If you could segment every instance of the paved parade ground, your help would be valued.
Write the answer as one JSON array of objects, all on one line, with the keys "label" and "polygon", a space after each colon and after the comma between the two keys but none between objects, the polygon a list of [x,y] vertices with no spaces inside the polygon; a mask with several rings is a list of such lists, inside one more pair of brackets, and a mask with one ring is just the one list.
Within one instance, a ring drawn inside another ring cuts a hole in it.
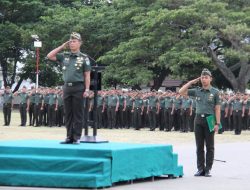
[{"label": "paved parade ground", "polygon": [[[183,190],[181,189],[190,190],[200,189],[204,190],[217,189],[233,190],[237,189],[244,190],[249,190],[250,168],[249,160],[250,158],[250,131],[242,131],[242,135],[234,135],[232,131],[220,135],[216,135],[215,140],[215,159],[220,160],[221,161],[215,161],[212,171],[213,177],[209,178],[201,177],[194,177],[193,175],[196,171],[196,160],[194,134],[192,133],[168,132],[152,131],[148,131],[148,129],[143,129],[140,131],[136,131],[132,129],[116,129],[112,130],[108,129],[102,129],[98,131],[98,136],[111,142],[121,142],[163,144],[169,144],[173,145],[174,152],[179,155],[179,164],[184,166],[184,174],[183,178],[171,179],[156,178],[153,182],[151,179],[136,181],[132,184],[128,183],[122,183],[106,189],[115,190],[158,190],[165,189]],[[14,113],[12,117],[11,127],[0,126],[0,140],[35,139],[53,139],[59,141],[65,139],[65,127],[60,128],[56,127],[51,128],[45,127],[18,127],[20,120],[18,113]],[[16,187],[0,187],[0,190],[26,190],[51,189],[49,188],[38,188]],[[3,124],[3,116],[0,112],[0,124]],[[50,188],[54,190],[59,190],[55,188]],[[78,146],[85,146],[82,144]]]}]

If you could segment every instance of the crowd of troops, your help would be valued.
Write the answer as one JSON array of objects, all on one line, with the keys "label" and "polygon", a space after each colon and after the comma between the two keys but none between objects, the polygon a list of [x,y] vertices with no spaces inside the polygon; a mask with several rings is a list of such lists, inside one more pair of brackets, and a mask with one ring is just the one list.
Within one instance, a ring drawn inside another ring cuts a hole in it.
[{"label": "crowd of troops", "polygon": [[[134,128],[135,130],[139,130],[143,128],[147,128],[151,131],[158,129],[161,131],[171,132],[169,131],[194,132],[194,123],[196,108],[196,101],[194,98],[186,96],[181,96],[177,93],[171,91],[161,92],[147,92],[133,91],[127,92],[120,90],[111,90],[107,91],[99,91],[97,98],[97,128]],[[225,131],[233,131],[234,129],[235,134],[240,134],[242,130],[250,130],[250,95],[246,93],[245,94],[237,93],[229,95],[225,93],[221,93],[221,115],[222,129],[220,129],[219,133],[223,133]],[[92,118],[93,114],[93,93],[89,98],[89,103],[87,103],[85,109],[89,114],[89,118]]]},{"label": "crowd of troops", "polygon": [[[58,89],[50,88],[40,88],[38,89],[32,88],[29,92],[25,86],[19,91],[14,93],[11,92],[10,87],[7,86],[3,94],[1,94],[3,102],[4,126],[9,126],[11,119],[11,112],[13,108],[13,101],[14,97],[19,97],[19,108],[21,120],[20,126],[26,126],[27,122],[29,122],[29,125],[37,127],[42,126],[47,126],[51,127],[53,126],[57,126],[61,127],[64,123],[64,114],[63,99],[62,90]],[[27,115],[29,115],[29,121],[27,121]]]},{"label": "crowd of troops", "polygon": [[[181,96],[177,93],[171,91],[161,92],[153,91],[149,92],[135,91],[109,90],[98,91],[96,103],[97,114],[96,115],[96,124],[98,128],[116,129],[121,128],[132,128],[136,130],[147,128],[151,131],[158,129],[161,131],[171,132],[169,131],[194,132],[194,122],[196,106],[196,99],[186,96]],[[64,126],[64,111],[62,90],[51,88],[41,88],[37,90],[33,88],[29,91],[24,87],[19,91],[12,94],[10,88],[6,87],[5,91],[1,94],[3,98],[4,125],[10,125],[11,113],[13,105],[12,100],[15,96],[19,96],[20,101],[19,106],[21,121],[21,126],[26,126],[28,112],[30,126]],[[244,94],[238,92],[230,94],[221,93],[221,119],[222,129],[219,130],[219,134],[225,131],[234,131],[235,134],[241,134],[241,130],[250,130],[250,95],[246,93]],[[84,127],[88,126],[89,122],[93,120],[94,102],[94,94],[92,91],[88,97],[84,97],[84,102],[83,106],[84,112]]]}]

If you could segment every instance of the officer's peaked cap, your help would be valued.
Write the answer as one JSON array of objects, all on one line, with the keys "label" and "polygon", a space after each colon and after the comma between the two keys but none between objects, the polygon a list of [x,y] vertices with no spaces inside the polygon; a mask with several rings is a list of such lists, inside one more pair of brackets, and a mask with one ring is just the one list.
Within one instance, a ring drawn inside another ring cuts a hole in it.
[{"label": "officer's peaked cap", "polygon": [[204,68],[202,71],[201,75],[208,75],[212,77],[212,75],[210,71],[208,69]]},{"label": "officer's peaked cap", "polygon": [[76,32],[72,32],[70,36],[70,39],[76,39],[81,41],[82,39],[80,34]]}]

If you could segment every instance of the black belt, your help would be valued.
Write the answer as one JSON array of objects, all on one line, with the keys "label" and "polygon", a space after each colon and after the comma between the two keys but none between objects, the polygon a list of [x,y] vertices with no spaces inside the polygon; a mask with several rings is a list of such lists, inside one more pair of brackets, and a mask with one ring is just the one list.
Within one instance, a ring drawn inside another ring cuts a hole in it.
[{"label": "black belt", "polygon": [[196,116],[203,118],[207,117],[213,114],[196,114]]},{"label": "black belt", "polygon": [[68,87],[76,86],[84,83],[82,82],[70,82],[63,84]]}]

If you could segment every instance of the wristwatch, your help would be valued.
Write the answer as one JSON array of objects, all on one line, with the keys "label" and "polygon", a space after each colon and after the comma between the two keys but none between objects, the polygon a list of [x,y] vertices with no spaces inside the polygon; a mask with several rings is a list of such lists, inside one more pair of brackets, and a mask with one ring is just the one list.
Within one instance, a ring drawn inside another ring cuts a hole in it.
[{"label": "wristwatch", "polygon": [[220,123],[216,123],[216,125],[220,125]]}]

